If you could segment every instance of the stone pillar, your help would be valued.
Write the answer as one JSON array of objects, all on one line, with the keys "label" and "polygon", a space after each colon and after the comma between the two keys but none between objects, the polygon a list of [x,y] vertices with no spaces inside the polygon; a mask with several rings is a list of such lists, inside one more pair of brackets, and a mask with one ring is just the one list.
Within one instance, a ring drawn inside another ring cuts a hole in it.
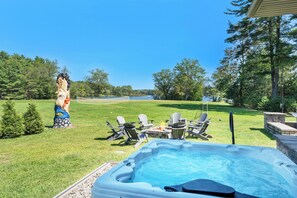
[{"label": "stone pillar", "polygon": [[285,122],[285,115],[287,114],[276,112],[264,112],[264,128],[268,130],[267,126],[267,122],[279,122],[284,124]]},{"label": "stone pillar", "polygon": [[54,124],[53,128],[63,128],[71,126],[70,119],[69,109],[70,105],[70,89],[69,91],[70,85],[70,81],[69,77],[67,73],[61,73],[57,76],[57,80],[56,81],[58,89],[57,94],[57,98],[54,109],[55,111]]}]

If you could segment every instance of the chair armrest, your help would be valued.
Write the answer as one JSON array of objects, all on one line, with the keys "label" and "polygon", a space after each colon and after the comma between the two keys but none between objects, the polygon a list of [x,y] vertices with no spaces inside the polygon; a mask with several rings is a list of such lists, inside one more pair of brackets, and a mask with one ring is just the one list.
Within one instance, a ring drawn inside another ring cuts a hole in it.
[{"label": "chair armrest", "polygon": [[197,121],[197,124],[201,124],[205,123],[205,121]]},{"label": "chair armrest", "polygon": [[148,129],[144,129],[144,130],[139,131],[139,133],[147,133]]},{"label": "chair armrest", "polygon": [[194,123],[190,122],[188,126],[190,128],[194,128],[196,125]]},{"label": "chair armrest", "polygon": [[180,117],[179,122],[186,122],[188,120],[185,118],[181,118]]}]

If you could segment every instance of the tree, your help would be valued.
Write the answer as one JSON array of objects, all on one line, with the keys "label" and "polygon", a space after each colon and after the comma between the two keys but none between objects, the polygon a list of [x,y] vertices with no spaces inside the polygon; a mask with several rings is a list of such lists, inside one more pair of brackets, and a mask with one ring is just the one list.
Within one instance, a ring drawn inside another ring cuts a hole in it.
[{"label": "tree", "polygon": [[280,74],[286,70],[291,70],[292,66],[296,63],[296,40],[294,46],[294,41],[291,37],[294,31],[294,27],[296,27],[296,23],[290,20],[290,17],[286,16],[276,16],[278,17],[260,18],[256,19],[255,22],[258,26],[257,29],[258,35],[256,39],[260,41],[262,45],[262,49],[261,54],[263,58],[262,61],[268,63],[270,66],[271,83],[272,89],[271,97],[276,98],[280,96],[280,85],[284,83],[281,82],[282,76]]},{"label": "tree", "polygon": [[52,61],[38,57],[34,57],[36,58],[33,60],[29,60],[31,61],[25,73],[25,88],[26,98],[29,99],[47,99],[54,98],[56,90],[56,86],[55,79],[57,75],[58,71],[57,61]]},{"label": "tree", "polygon": [[36,108],[36,105],[29,103],[28,106],[27,110],[23,115],[25,129],[24,130],[25,134],[29,135],[30,134],[36,134],[40,133],[44,131],[44,127],[43,122],[39,113]]},{"label": "tree", "polygon": [[173,88],[174,76],[173,72],[172,72],[168,69],[162,69],[161,71],[153,74],[153,79],[155,84],[155,88],[162,94],[162,97],[160,98],[164,98],[166,100],[170,99],[172,97],[170,96]]},{"label": "tree", "polygon": [[118,96],[132,96],[133,94],[133,90],[131,86],[129,85],[126,85],[122,86],[118,86],[112,87],[112,94]]},{"label": "tree", "polygon": [[83,81],[79,81],[75,82],[72,82],[71,85],[71,96],[72,98],[81,97],[85,97],[90,96],[92,95],[92,91],[88,83]]},{"label": "tree", "polygon": [[55,77],[57,73],[57,64],[55,61],[51,61],[37,57],[33,60],[22,55],[15,54],[11,56],[4,52],[0,52],[0,93],[1,91],[0,98],[23,99],[47,99],[52,98],[55,92]]},{"label": "tree", "polygon": [[123,94],[121,86],[114,86],[112,89],[112,94],[116,96],[122,96],[125,94]]},{"label": "tree", "polygon": [[233,55],[233,50],[231,49],[226,49],[225,52],[225,57],[220,61],[220,65],[212,75],[212,77],[214,80],[214,86],[220,91],[224,93],[225,93],[224,97],[231,98],[227,93],[230,88],[236,81],[238,77],[238,68],[236,62],[232,61],[234,60]]},{"label": "tree", "polygon": [[109,88],[110,88],[110,85],[108,81],[108,74],[102,70],[97,68],[95,69],[90,71],[90,75],[86,77],[86,81],[88,82],[90,86],[93,90],[94,91],[94,95],[99,96],[102,94],[103,94],[107,93]]},{"label": "tree", "polygon": [[9,59],[9,55],[6,52],[2,51],[0,53],[0,99],[3,99],[7,94],[7,84],[9,83],[8,72],[7,70],[9,69],[6,65],[7,60]]},{"label": "tree", "polygon": [[234,6],[239,7],[237,10],[230,10],[229,8],[226,14],[234,15],[243,18],[233,25],[230,21],[227,33],[231,36],[224,41],[230,44],[234,45],[224,52],[226,57],[223,61],[224,67],[229,66],[225,64],[230,62],[238,74],[236,78],[230,87],[234,89],[228,89],[229,94],[234,96],[237,98],[233,98],[235,102],[235,105],[240,106],[244,106],[244,87],[248,84],[247,81],[246,76],[248,68],[248,57],[251,52],[253,43],[254,31],[255,28],[252,19],[245,17],[247,11],[250,6],[250,2],[246,0],[235,0],[230,3]]},{"label": "tree", "polygon": [[[241,106],[248,104],[255,107],[258,102],[268,95],[275,99],[279,97],[284,83],[280,79],[284,80],[283,75],[292,69],[292,65],[296,64],[296,43],[294,30],[296,27],[295,17],[288,16],[268,17],[262,17],[254,19],[245,17],[251,2],[251,0],[234,0],[230,3],[236,9],[228,9],[227,14],[234,15],[240,19],[235,24],[229,23],[229,27],[227,31],[230,36],[225,40],[232,45],[229,51],[232,53],[225,53],[225,57],[228,61],[223,61],[223,65],[221,65],[216,76],[222,82],[216,82],[215,85],[224,87],[227,95],[234,97],[235,104]],[[228,79],[217,74],[223,74],[222,69],[233,67],[237,73],[236,78]],[[223,79],[229,82],[228,86],[222,85]]]},{"label": "tree", "polygon": [[22,123],[21,118],[19,115],[18,116],[14,107],[14,103],[10,100],[7,101],[7,102],[3,104],[3,113],[1,123],[0,137],[3,138],[11,138],[18,137],[22,134],[23,130],[23,126]]},{"label": "tree", "polygon": [[36,57],[34,61],[34,65],[38,67],[39,71],[38,74],[38,78],[37,80],[40,87],[41,87],[39,91],[39,98],[42,99],[51,98],[55,98],[56,86],[56,79],[58,72],[58,70],[57,61],[51,61],[47,59],[43,59],[38,57]]},{"label": "tree", "polygon": [[7,56],[7,54],[2,53],[1,68],[0,74],[1,73],[2,80],[0,80],[2,85],[1,84],[2,97],[10,99],[24,99],[25,95],[24,94],[24,88],[25,80],[24,75],[27,65],[27,61],[25,57],[16,54],[11,56]]},{"label": "tree", "polygon": [[174,79],[174,89],[179,99],[188,100],[202,100],[203,94],[203,85],[205,78],[205,71],[200,65],[198,61],[198,60],[187,59],[183,59],[182,62],[177,64],[173,69],[175,78]]}]

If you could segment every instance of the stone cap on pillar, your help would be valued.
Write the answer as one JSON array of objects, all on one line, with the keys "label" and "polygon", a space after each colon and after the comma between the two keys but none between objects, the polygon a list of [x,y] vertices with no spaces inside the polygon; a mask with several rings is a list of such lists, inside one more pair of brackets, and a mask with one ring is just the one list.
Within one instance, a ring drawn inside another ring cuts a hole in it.
[{"label": "stone cap on pillar", "polygon": [[277,112],[264,112],[264,114],[269,115],[287,115],[285,113]]}]

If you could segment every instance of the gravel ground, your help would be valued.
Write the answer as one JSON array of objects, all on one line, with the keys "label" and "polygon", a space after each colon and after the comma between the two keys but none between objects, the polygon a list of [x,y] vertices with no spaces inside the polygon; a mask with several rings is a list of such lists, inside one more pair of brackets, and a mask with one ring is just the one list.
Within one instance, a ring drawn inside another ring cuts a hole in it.
[{"label": "gravel ground", "polygon": [[113,167],[118,163],[114,162],[107,162],[99,167],[95,170],[90,173],[77,182],[66,189],[54,197],[55,198],[91,198],[91,189],[95,180]]}]

